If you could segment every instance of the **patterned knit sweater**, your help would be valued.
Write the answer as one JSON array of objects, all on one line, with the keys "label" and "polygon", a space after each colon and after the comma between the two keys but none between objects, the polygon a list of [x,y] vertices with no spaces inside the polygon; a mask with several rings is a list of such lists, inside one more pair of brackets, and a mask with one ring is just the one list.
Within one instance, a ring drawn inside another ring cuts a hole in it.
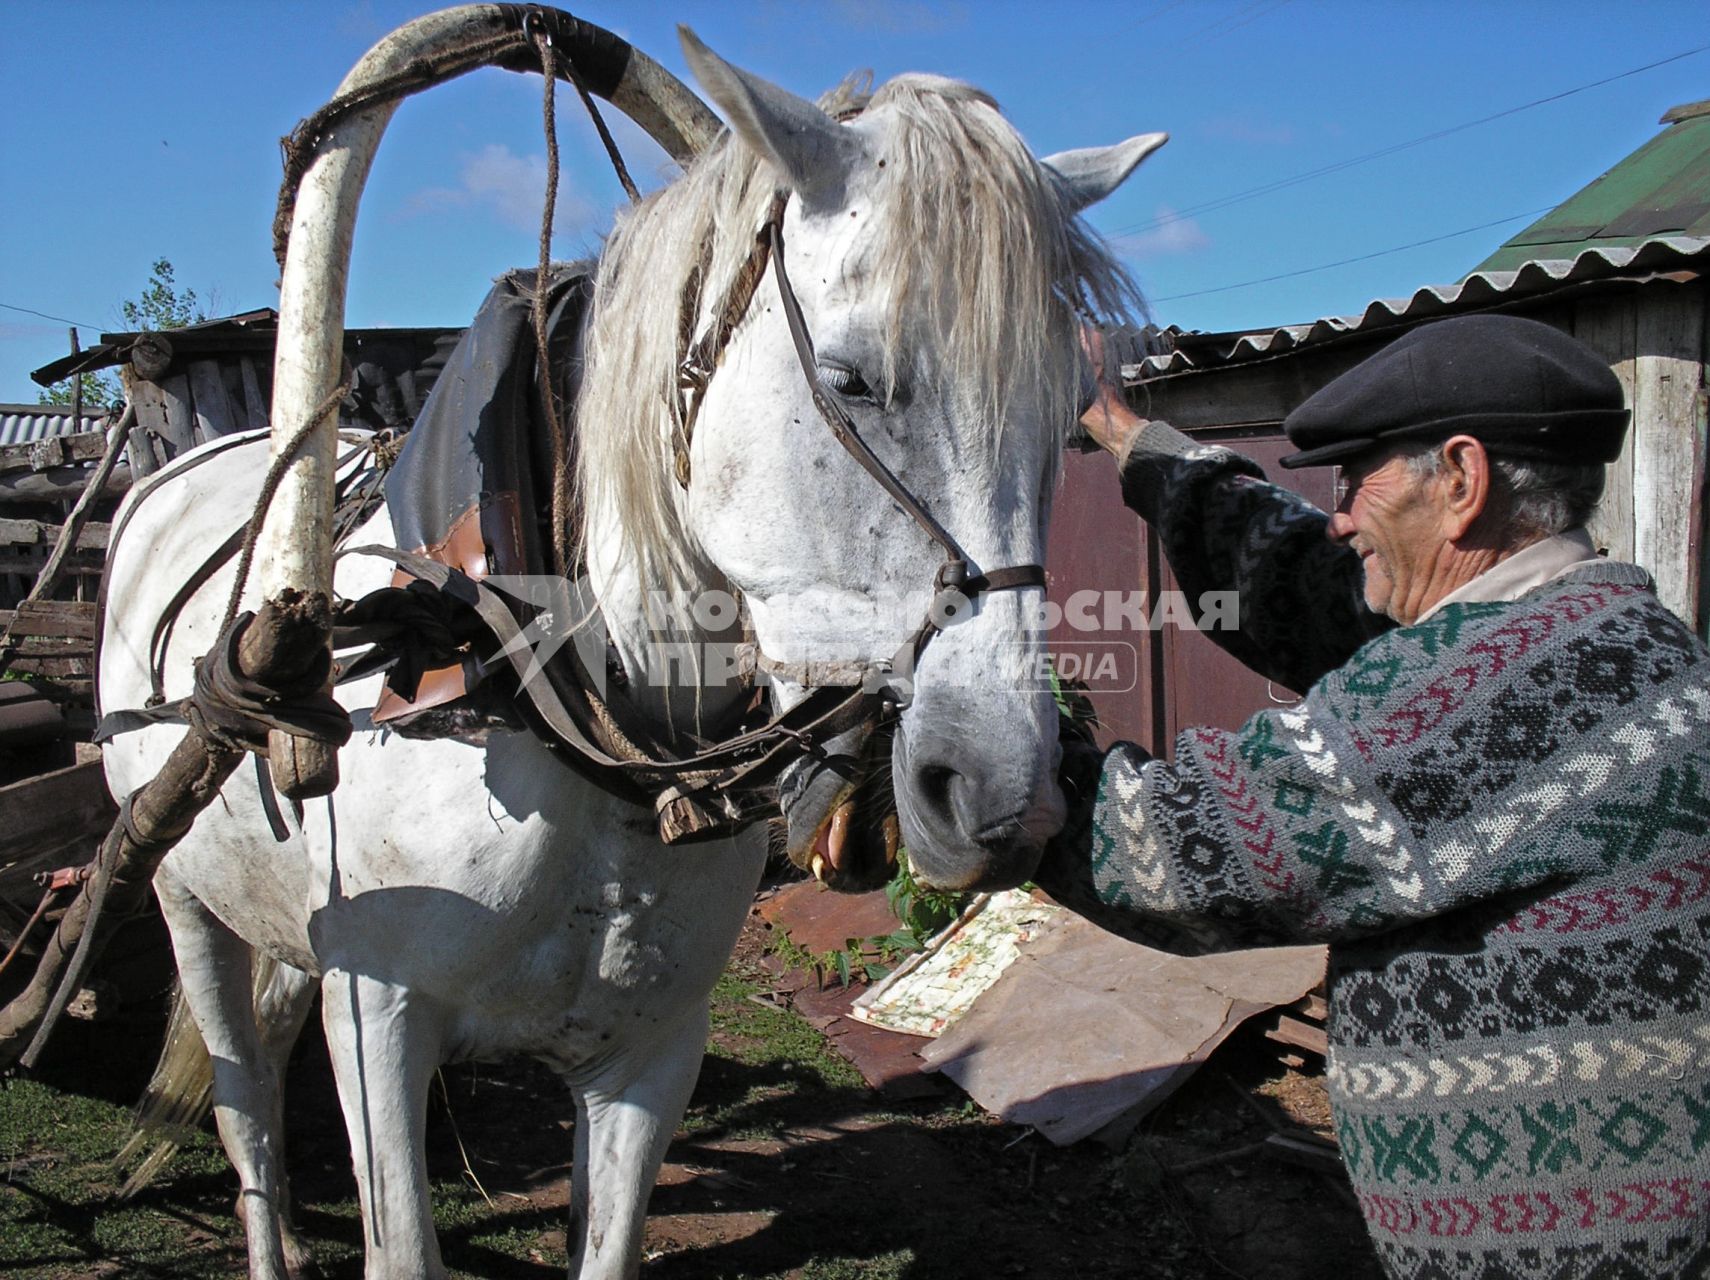
[{"label": "patterned knit sweater", "polygon": [[1237,588],[1243,601],[1241,634],[1215,637],[1253,667],[1308,693],[1296,706],[1260,712],[1239,731],[1188,730],[1166,764],[1129,745],[1067,763],[1068,786],[1087,797],[1040,872],[1044,885],[1106,924],[1155,944],[1193,951],[1313,939],[1331,943],[1329,1084],[1343,1156],[1381,1257],[1392,1277],[1573,1280],[1710,1276],[1710,653],[1654,596],[1642,571],[1615,563],[1577,570],[1511,603],[1448,605],[1422,624],[1385,631],[1358,600],[1358,560],[1324,539],[1325,515],[1259,479],[1249,462],[1156,425],[1147,428],[1122,473],[1127,500],[1154,523],[1186,591]]}]

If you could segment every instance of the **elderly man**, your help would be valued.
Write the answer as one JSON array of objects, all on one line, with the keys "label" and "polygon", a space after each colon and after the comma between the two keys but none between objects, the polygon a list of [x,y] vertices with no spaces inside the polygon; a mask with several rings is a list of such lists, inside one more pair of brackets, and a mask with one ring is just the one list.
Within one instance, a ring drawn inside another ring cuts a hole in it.
[{"label": "elderly man", "polygon": [[1038,874],[1048,890],[1107,926],[1179,950],[1318,940],[1331,944],[1330,1088],[1342,1152],[1383,1263],[1395,1278],[1710,1277],[1710,653],[1656,598],[1643,570],[1599,558],[1584,528],[1627,427],[1619,383],[1593,353],[1553,328],[1518,318],[1479,315],[1419,327],[1319,392],[1288,417],[1289,467],[1339,462],[1345,486],[1332,516],[1263,481],[1250,461],[1134,416],[1106,383],[1086,425],[1121,461],[1124,496],[1155,528],[1186,591],[1239,590],[1241,630],[1213,637],[1261,673],[1308,693],[1296,706],[1260,712],[1239,731],[1188,730],[1168,763],[1125,743],[1106,754],[1071,743],[1063,767],[1072,818]]}]

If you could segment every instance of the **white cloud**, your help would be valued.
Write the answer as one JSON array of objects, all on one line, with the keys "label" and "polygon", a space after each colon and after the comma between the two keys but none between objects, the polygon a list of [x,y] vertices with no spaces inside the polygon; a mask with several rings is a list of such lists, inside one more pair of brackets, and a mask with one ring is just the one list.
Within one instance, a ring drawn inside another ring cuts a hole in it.
[{"label": "white cloud", "polygon": [[[489,144],[479,151],[462,156],[458,187],[426,188],[406,201],[404,213],[414,215],[454,208],[486,208],[509,228],[526,231],[539,229],[546,185],[546,161],[544,155],[519,156],[503,144]],[[554,234],[564,234],[587,229],[595,214],[588,201],[570,188],[562,159],[555,207]]]},{"label": "white cloud", "polygon": [[1112,246],[1120,255],[1135,259],[1195,253],[1210,246],[1212,241],[1193,218],[1179,217],[1170,206],[1160,205],[1155,216],[1155,225],[1146,230],[1112,238]]}]

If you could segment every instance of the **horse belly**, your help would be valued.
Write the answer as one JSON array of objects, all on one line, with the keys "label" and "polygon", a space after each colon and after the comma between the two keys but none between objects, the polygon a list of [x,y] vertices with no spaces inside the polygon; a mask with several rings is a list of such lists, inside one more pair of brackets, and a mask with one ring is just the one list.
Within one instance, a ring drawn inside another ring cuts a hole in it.
[{"label": "horse belly", "polygon": [[458,1021],[463,1034],[481,1056],[512,1051],[533,1052],[573,1075],[620,1054],[642,1054],[704,1002],[726,962],[748,912],[765,858],[764,834],[753,831],[737,839],[685,849],[668,849],[650,840],[613,866],[610,845],[600,853],[585,848],[595,874],[580,880],[555,935],[532,952],[530,965],[511,968],[505,980],[508,1000],[466,1004]]},{"label": "horse belly", "polygon": [[430,998],[447,1012],[448,1056],[496,1057],[515,1052],[538,1052],[568,1066],[644,1040],[707,996],[747,912],[764,858],[763,832],[679,850],[661,846],[646,812],[624,804],[579,778],[527,734],[494,734],[482,748],[454,742],[419,742],[362,733],[341,752],[343,781],[331,800],[310,802],[304,820],[306,914],[298,912],[317,973],[332,968],[362,973]]}]

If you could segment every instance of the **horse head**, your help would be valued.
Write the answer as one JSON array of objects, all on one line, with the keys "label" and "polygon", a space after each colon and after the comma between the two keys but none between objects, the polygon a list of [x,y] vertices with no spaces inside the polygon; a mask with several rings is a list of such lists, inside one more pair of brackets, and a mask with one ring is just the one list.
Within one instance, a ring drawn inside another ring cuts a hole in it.
[{"label": "horse head", "polygon": [[[798,303],[817,380],[882,465],[950,536],[975,576],[1044,562],[1044,533],[1062,445],[1083,391],[1080,322],[1129,316],[1139,297],[1078,213],[1117,187],[1164,138],[1160,133],[1038,161],[984,93],[939,76],[903,75],[868,97],[846,85],[818,106],[731,66],[683,32],[689,64],[732,128],[679,180],[638,208],[615,232],[601,268],[601,311],[654,317],[677,357],[687,337],[716,327],[780,193],[787,193],[775,245]],[[824,743],[780,780],[791,856],[839,887],[864,887],[887,876],[899,834],[888,797],[871,798],[863,785],[886,772],[912,866],[923,882],[955,889],[1012,885],[1026,878],[1065,815],[1057,782],[1058,715],[1043,668],[1042,575],[943,609],[945,549],[840,443],[817,407],[777,284],[780,262],[759,260],[768,269],[730,331],[691,415],[676,380],[682,364],[630,329],[594,326],[583,420],[628,415],[632,427],[585,443],[579,467],[584,506],[616,523],[644,582],[725,585],[742,599],[750,632],[785,707],[832,678],[884,684],[886,711]],[[907,640],[932,616],[931,637],[914,664]]]}]

